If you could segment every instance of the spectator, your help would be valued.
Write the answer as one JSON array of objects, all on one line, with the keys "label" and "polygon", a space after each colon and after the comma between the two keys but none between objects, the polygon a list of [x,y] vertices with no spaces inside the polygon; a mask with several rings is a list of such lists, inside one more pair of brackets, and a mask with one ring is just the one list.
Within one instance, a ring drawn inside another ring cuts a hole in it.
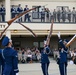
[{"label": "spectator", "polygon": [[41,22],[45,22],[45,12],[44,8],[42,8],[41,15]]},{"label": "spectator", "polygon": [[76,12],[75,7],[73,7],[72,14],[72,21],[75,22],[76,22]]},{"label": "spectator", "polygon": [[61,12],[59,8],[57,11],[57,18],[58,22],[60,22]]},{"label": "spectator", "polygon": [[18,61],[21,62],[22,58],[22,52],[20,50],[18,53]]},{"label": "spectator", "polygon": [[47,23],[49,20],[49,16],[50,10],[47,8],[45,8],[46,16]]},{"label": "spectator", "polygon": [[34,50],[32,53],[32,59],[33,61],[37,61],[37,59],[36,52]]},{"label": "spectator", "polygon": [[62,17],[61,17],[63,22],[65,22],[66,16],[66,12],[63,6],[62,9],[62,14],[61,12]]},{"label": "spectator", "polygon": [[2,17],[0,18],[2,18],[2,22],[6,21],[5,20],[5,8],[3,4],[2,3],[0,10],[0,12]]},{"label": "spectator", "polygon": [[[23,12],[23,10],[21,6],[21,4],[19,4],[17,10],[18,15],[19,14]],[[19,22],[22,22],[22,17],[20,17],[19,20]]]},{"label": "spectator", "polygon": [[28,48],[26,52],[27,56],[26,60],[27,62],[28,63],[32,63],[32,53],[30,49]]},{"label": "spectator", "polygon": [[37,61],[40,61],[41,57],[41,54],[39,50],[36,50]]},{"label": "spectator", "polygon": [[50,14],[50,23],[51,21],[54,17],[53,16],[53,11],[51,9]]},{"label": "spectator", "polygon": [[76,56],[76,48],[74,48],[74,56]]},{"label": "spectator", "polygon": [[53,14],[54,18],[54,22],[56,22],[56,15],[57,13],[55,9],[54,8]]},{"label": "spectator", "polygon": [[23,47],[22,50],[22,58],[21,62],[24,63],[25,63],[25,51]]},{"label": "spectator", "polygon": [[[75,49],[70,52],[71,56],[71,60],[73,61],[70,61],[70,65],[71,64],[76,64],[76,48],[73,48]],[[71,63],[71,62],[72,62],[73,63]]]},{"label": "spectator", "polygon": [[32,63],[32,54],[29,52],[27,55],[26,61],[28,62],[26,63]]},{"label": "spectator", "polygon": [[71,21],[71,10],[69,8],[68,15],[68,19],[70,23]]},{"label": "spectator", "polygon": [[12,5],[11,10],[11,18],[14,18],[16,14],[16,7],[15,9],[14,5]]},{"label": "spectator", "polygon": [[[29,13],[27,13],[24,17],[24,21],[25,23],[27,19],[29,23],[30,22],[31,22]],[[25,11],[29,10],[28,5],[25,5],[24,11]]]},{"label": "spectator", "polygon": [[54,59],[56,60],[57,59],[58,51],[59,50],[55,49],[53,55],[54,53]]}]

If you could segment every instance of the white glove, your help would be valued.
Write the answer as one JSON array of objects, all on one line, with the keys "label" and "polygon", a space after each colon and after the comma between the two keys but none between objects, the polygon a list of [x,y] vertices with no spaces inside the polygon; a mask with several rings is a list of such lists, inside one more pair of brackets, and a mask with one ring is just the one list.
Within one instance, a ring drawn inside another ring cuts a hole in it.
[{"label": "white glove", "polygon": [[71,60],[70,61],[69,63],[71,64],[71,65],[75,63]]},{"label": "white glove", "polygon": [[60,32],[57,33],[59,34],[57,34],[60,39]]},{"label": "white glove", "polygon": [[19,75],[17,72],[16,75]]}]

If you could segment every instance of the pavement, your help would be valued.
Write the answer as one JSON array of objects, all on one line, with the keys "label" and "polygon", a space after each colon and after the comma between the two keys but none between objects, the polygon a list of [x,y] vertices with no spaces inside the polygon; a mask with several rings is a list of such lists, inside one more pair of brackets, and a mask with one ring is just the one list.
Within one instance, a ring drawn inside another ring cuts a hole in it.
[{"label": "pavement", "polygon": [[[19,64],[19,75],[43,75],[42,72],[41,68],[41,64],[39,63],[27,63],[23,64]],[[58,65],[57,65],[55,60],[51,59],[50,61],[49,70],[48,69],[49,75],[60,75],[59,70],[59,69]],[[68,61],[67,74],[68,75],[76,75],[76,65],[74,64],[70,64]]]}]

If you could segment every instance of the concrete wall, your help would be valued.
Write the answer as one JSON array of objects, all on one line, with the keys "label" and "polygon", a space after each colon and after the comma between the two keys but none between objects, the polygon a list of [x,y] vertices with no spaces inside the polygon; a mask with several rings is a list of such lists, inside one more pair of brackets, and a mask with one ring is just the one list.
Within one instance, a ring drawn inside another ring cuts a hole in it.
[{"label": "concrete wall", "polygon": [[[72,35],[76,34],[76,24],[74,24],[70,23],[72,24],[67,23],[69,24],[65,23],[66,24],[62,23],[54,23],[53,28],[53,35],[55,35],[60,31],[62,35]],[[50,27],[51,23],[23,23],[23,24],[31,29],[38,35],[47,35],[49,32]],[[22,26],[20,24],[16,23],[12,23],[10,27],[7,29],[11,31],[11,35],[32,35],[31,32],[30,32]],[[0,33],[7,25],[7,23],[0,23],[0,31],[1,29]],[[14,30],[17,30],[17,32],[14,32]]]},{"label": "concrete wall", "polygon": [[[56,9],[57,6],[69,6],[70,9],[72,9],[73,7],[76,7],[76,1],[75,0],[68,0],[66,1],[66,0],[54,0],[54,1],[52,0],[50,1],[50,0],[47,1],[47,0],[45,0],[44,1],[42,0],[40,1],[38,0],[37,2],[36,0],[32,1],[32,0],[27,0],[25,1],[25,0],[13,0],[11,1],[11,5],[18,5],[18,4],[21,4],[21,5],[24,9],[25,5],[28,5],[29,6],[29,8],[32,8],[32,6],[38,6],[38,5],[41,5],[41,6],[46,5],[45,7],[49,8],[50,10]],[[47,4],[47,5],[46,4]]]}]

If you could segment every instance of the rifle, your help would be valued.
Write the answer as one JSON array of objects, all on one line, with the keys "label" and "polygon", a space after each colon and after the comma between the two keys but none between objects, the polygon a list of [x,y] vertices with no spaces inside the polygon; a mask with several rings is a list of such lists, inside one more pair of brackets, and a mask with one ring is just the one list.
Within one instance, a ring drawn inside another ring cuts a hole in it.
[{"label": "rifle", "polygon": [[66,47],[69,47],[76,39],[76,33],[66,45]]},{"label": "rifle", "polygon": [[19,23],[19,24],[28,30],[32,33],[34,37],[37,37],[37,35],[29,28],[21,23]]},{"label": "rifle", "polygon": [[50,43],[50,39],[52,35],[53,27],[54,20],[52,18],[52,21],[49,34],[48,35],[46,41],[46,45],[49,45]]}]

